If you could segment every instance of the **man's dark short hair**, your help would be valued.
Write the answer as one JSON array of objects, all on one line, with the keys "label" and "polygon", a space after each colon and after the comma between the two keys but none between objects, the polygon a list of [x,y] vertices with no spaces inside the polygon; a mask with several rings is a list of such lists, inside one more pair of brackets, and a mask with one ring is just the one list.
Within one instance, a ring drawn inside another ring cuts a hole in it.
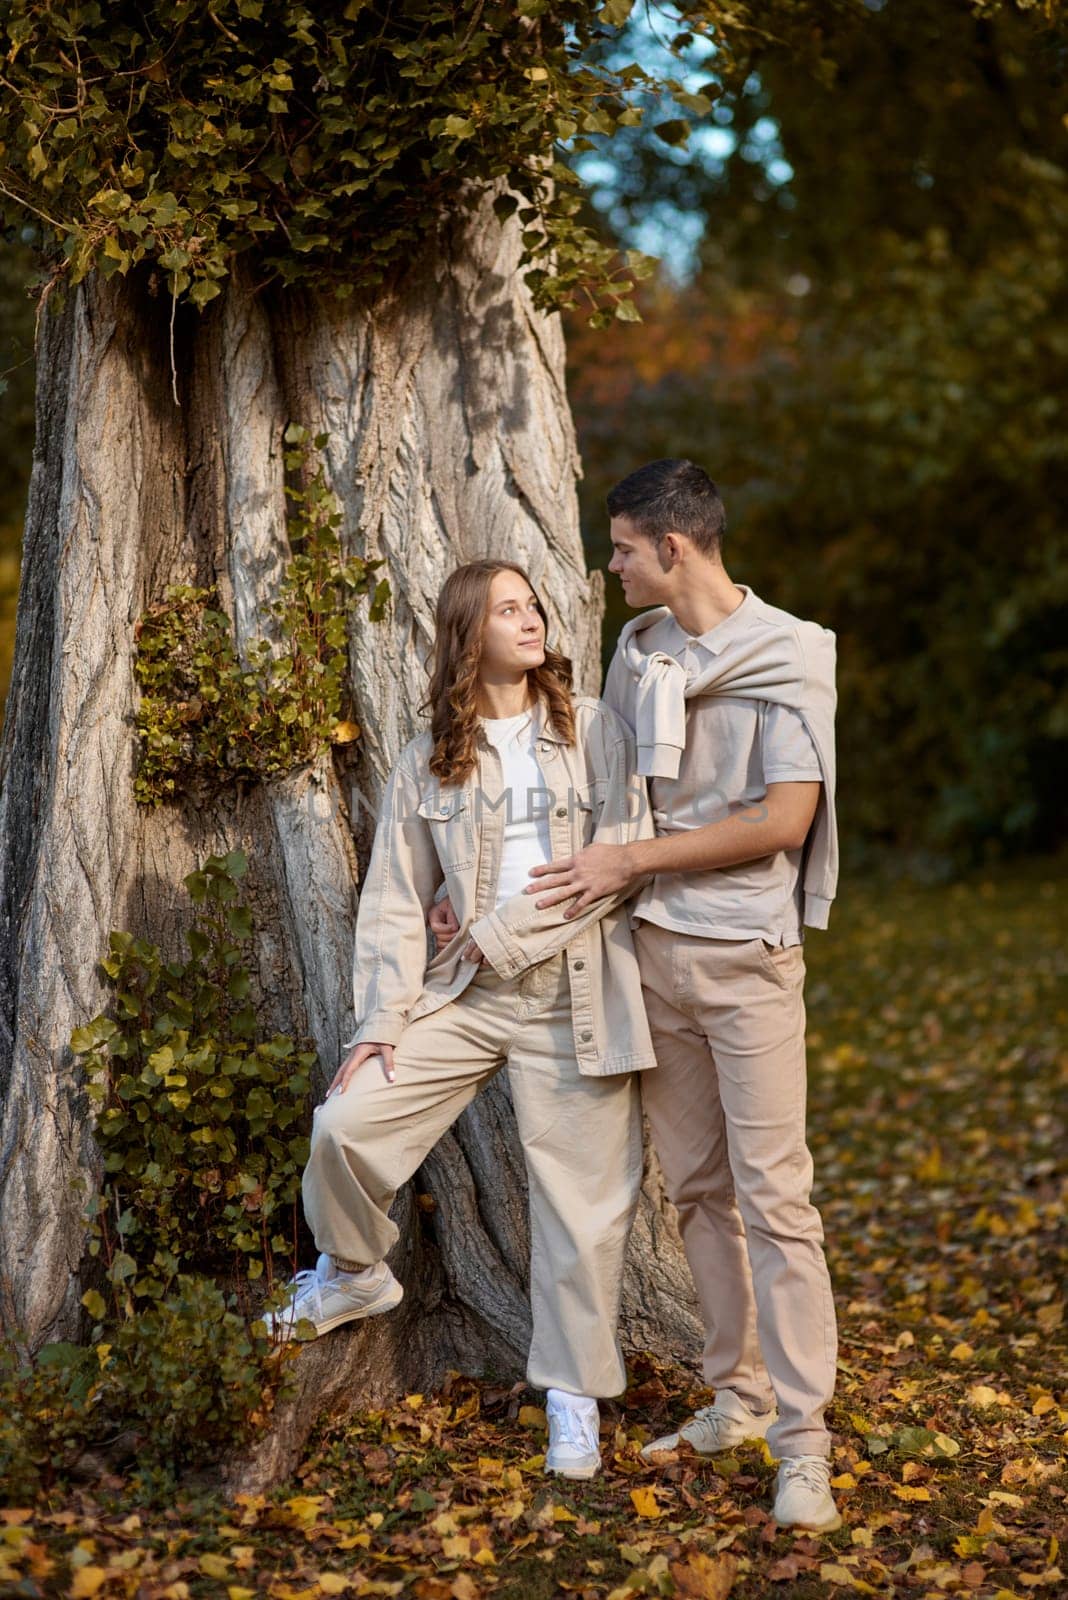
[{"label": "man's dark short hair", "polygon": [[669,531],[684,534],[706,555],[718,555],[726,528],[725,508],[716,485],[704,470],[689,460],[668,458],[648,463],[627,476],[609,492],[606,503],[610,517],[625,517],[640,534],[658,544]]}]

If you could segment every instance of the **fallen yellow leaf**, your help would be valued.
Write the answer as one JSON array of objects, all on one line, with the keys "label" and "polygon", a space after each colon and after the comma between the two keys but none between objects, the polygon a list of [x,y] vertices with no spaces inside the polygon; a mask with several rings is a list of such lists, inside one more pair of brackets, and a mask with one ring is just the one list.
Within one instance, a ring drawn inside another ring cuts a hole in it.
[{"label": "fallen yellow leaf", "polygon": [[[670,1574],[679,1600],[724,1600],[733,1586],[738,1568],[738,1559],[726,1552],[713,1557],[695,1550],[684,1559],[670,1563]],[[649,1571],[652,1576],[655,1563],[650,1563]]]},{"label": "fallen yellow leaf", "polygon": [[893,1493],[896,1498],[905,1501],[931,1501],[930,1491],[924,1486],[899,1485],[894,1488]]},{"label": "fallen yellow leaf", "polygon": [[977,1384],[968,1389],[966,1397],[971,1404],[978,1406],[991,1406],[1002,1403],[997,1391],[987,1385]]},{"label": "fallen yellow leaf", "polygon": [[311,1526],[316,1522],[327,1501],[327,1496],[305,1496],[299,1495],[291,1498],[285,1502],[285,1507],[302,1526]]},{"label": "fallen yellow leaf", "polygon": [[635,1510],[639,1516],[650,1518],[657,1518],[663,1515],[663,1511],[657,1502],[655,1489],[647,1485],[630,1490],[630,1497]]},{"label": "fallen yellow leaf", "polygon": [[108,1576],[106,1569],[95,1565],[85,1565],[75,1571],[68,1594],[71,1600],[86,1600],[96,1594]]}]

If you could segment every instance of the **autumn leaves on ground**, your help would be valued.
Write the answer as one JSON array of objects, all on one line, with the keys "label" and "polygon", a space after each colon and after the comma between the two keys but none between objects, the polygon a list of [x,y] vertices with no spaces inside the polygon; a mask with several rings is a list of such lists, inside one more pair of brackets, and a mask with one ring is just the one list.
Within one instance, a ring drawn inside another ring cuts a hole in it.
[{"label": "autumn leaves on ground", "polygon": [[842,1529],[824,1538],[778,1531],[768,1518],[773,1468],[762,1448],[707,1462],[685,1452],[656,1470],[639,1460],[640,1444],[707,1397],[690,1374],[663,1369],[652,1355],[634,1360],[626,1403],[604,1409],[605,1474],[590,1484],[568,1484],[543,1476],[544,1416],[535,1393],[457,1377],[441,1395],[410,1396],[387,1412],[360,1415],[321,1434],[296,1478],[269,1497],[226,1502],[191,1489],[172,1500],[110,1477],[89,1491],[58,1486],[38,1503],[0,1510],[0,1594],[35,1596],[312,1600],[325,1594],[401,1596],[405,1600],[553,1600],[557,1597],[866,1595],[1060,1596],[1068,1587],[1065,1445],[1068,1440],[1064,1219],[1066,940],[1055,862],[938,889],[848,883],[830,934],[809,939],[810,1130],[841,1321],[840,1384],[831,1418]]}]

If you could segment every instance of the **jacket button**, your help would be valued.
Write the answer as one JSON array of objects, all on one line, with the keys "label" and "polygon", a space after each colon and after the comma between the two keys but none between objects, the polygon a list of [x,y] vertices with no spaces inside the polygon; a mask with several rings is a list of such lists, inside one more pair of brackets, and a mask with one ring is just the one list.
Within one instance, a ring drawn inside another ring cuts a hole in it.
[{"label": "jacket button", "polygon": [[567,809],[565,806],[561,806],[556,809],[556,817],[563,818],[567,816]]},{"label": "jacket button", "polygon": [[586,1043],[590,1042],[593,1036],[591,1031],[583,1031],[580,1036],[581,1042]]},{"label": "jacket button", "polygon": [[574,961],[573,966],[573,971],[580,971],[584,969],[585,963],[582,959]]}]

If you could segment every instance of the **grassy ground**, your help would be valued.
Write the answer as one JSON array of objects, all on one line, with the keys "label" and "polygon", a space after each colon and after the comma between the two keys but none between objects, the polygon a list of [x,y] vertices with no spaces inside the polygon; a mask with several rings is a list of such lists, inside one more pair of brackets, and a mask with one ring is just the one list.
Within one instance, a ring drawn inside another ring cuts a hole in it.
[{"label": "grassy ground", "polygon": [[712,1597],[969,1594],[982,1597],[1065,1594],[1057,1536],[1068,1530],[1063,1448],[1068,1440],[1064,1214],[1066,954],[1063,874],[1041,864],[946,889],[848,884],[830,934],[810,938],[810,1129],[841,1321],[840,1385],[834,1408],[836,1490],[846,1519],[840,1532],[821,1538],[777,1531],[768,1516],[771,1463],[755,1448],[712,1463],[687,1455],[655,1472],[637,1458],[641,1441],[708,1397],[648,1357],[635,1359],[626,1406],[604,1419],[605,1474],[589,1486],[548,1484],[541,1471],[544,1419],[533,1395],[457,1380],[441,1395],[409,1398],[386,1413],[366,1414],[321,1436],[296,1479],[267,1500],[184,1499],[165,1508],[137,1502],[128,1484],[106,1479],[94,1493],[54,1491],[43,1503],[0,1511],[0,1594],[306,1600],[325,1594],[400,1595],[405,1600],[549,1600],[647,1594]]}]

